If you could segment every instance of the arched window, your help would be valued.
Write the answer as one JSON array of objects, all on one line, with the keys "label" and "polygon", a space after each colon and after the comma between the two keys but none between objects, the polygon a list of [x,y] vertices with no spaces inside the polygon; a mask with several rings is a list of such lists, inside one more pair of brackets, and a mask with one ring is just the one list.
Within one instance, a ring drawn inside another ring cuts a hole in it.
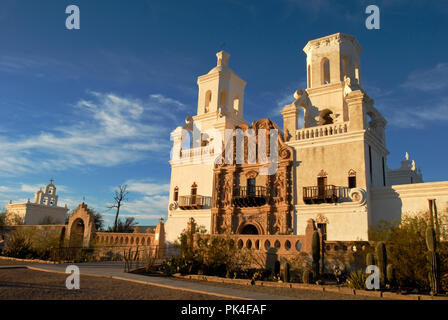
[{"label": "arched window", "polygon": [[205,99],[205,106],[204,111],[206,114],[209,110],[211,100],[212,96],[212,94],[211,90],[209,90],[206,92]]},{"label": "arched window", "polygon": [[349,76],[349,58],[347,56],[343,56],[342,59],[342,75],[341,80],[345,79],[344,78],[344,76]]},{"label": "arched window", "polygon": [[239,98],[238,94],[235,94],[233,98],[233,107],[235,111],[238,111],[239,109]]},{"label": "arched window", "polygon": [[329,109],[325,109],[321,111],[319,115],[319,120],[318,125],[322,125],[333,124],[333,119],[331,115],[334,113]]},{"label": "arched window", "polygon": [[309,64],[307,69],[308,81],[308,88],[311,88],[311,67]]},{"label": "arched window", "polygon": [[173,201],[178,201],[179,188],[176,186],[174,189],[173,197]]},{"label": "arched window", "polygon": [[224,90],[222,90],[220,94],[220,106],[225,106],[226,104],[226,91]]},{"label": "arched window", "polygon": [[348,173],[348,186],[351,190],[351,188],[356,188],[356,173],[355,171],[351,169]]},{"label": "arched window", "polygon": [[327,58],[323,58],[321,64],[321,85],[330,83],[330,63],[328,59]]},{"label": "arched window", "polygon": [[357,80],[357,84],[359,85],[361,84],[360,75],[360,70],[359,66],[355,66],[355,79]]}]

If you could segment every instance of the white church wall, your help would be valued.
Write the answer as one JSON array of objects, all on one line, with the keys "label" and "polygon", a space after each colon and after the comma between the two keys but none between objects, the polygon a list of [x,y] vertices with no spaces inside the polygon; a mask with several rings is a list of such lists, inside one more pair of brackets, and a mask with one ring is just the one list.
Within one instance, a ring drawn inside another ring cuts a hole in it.
[{"label": "white church wall", "polygon": [[168,219],[165,224],[165,239],[167,243],[173,243],[177,240],[179,236],[187,226],[187,224],[192,217],[199,226],[204,226],[208,234],[211,229],[211,209],[195,210],[183,210],[177,209],[169,212]]},{"label": "white church wall", "polygon": [[361,205],[349,202],[348,203],[332,204],[322,204],[310,206],[304,205],[296,205],[296,229],[298,235],[304,235],[308,219],[313,219],[318,223],[322,222],[326,223],[327,233],[327,240],[332,241],[345,241],[368,240],[368,216],[366,206]]},{"label": "white church wall", "polygon": [[438,182],[420,183],[401,185],[395,185],[388,187],[375,188],[371,190],[371,201],[372,217],[371,224],[376,225],[380,220],[395,221],[399,221],[403,215],[415,215],[420,213],[429,211],[428,199],[435,199],[438,213],[441,214],[448,214],[448,181]]}]

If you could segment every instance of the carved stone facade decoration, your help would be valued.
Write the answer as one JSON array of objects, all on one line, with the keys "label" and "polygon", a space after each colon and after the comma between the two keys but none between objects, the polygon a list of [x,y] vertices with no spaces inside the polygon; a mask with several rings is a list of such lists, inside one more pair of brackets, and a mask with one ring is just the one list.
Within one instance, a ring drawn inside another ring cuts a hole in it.
[{"label": "carved stone facade decoration", "polygon": [[269,119],[262,119],[252,123],[252,127],[244,126],[239,127],[243,132],[247,130],[254,130],[258,142],[259,129],[266,130],[267,154],[270,158],[269,138],[270,130],[274,129],[278,130],[278,164],[275,174],[269,175],[260,174],[260,169],[268,167],[266,163],[260,163],[259,159],[253,164],[248,164],[247,143],[247,138],[245,138],[244,164],[236,164],[236,153],[233,154],[234,160],[233,164],[225,164],[215,165],[214,172],[214,198],[212,210],[212,232],[216,234],[228,231],[237,234],[289,234],[292,229],[293,206],[292,187],[293,151],[285,142],[283,133],[277,125]]},{"label": "carved stone facade decoration", "polygon": [[318,174],[317,176],[320,177],[326,177],[328,175],[327,172],[326,172],[322,169]]}]

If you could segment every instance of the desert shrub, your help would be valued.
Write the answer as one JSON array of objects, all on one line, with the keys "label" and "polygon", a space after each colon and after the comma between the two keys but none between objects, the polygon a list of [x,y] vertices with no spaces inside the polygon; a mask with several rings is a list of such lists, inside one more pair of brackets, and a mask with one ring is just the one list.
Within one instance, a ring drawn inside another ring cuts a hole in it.
[{"label": "desert shrub", "polygon": [[360,290],[365,289],[365,283],[367,278],[367,274],[363,271],[365,270],[360,269],[359,271],[353,272],[350,273],[346,281],[349,287],[351,288]]},{"label": "desert shrub", "polygon": [[[387,250],[388,262],[395,266],[398,285],[404,289],[417,289],[423,291],[429,291],[429,283],[428,276],[429,268],[426,256],[427,248],[425,240],[425,236],[426,228],[431,225],[429,213],[422,212],[413,216],[405,215],[400,224],[383,222],[379,223],[370,233],[376,240],[385,241]],[[448,249],[446,244],[442,243],[438,248],[441,259],[441,275],[448,274]],[[443,225],[447,215],[443,214],[439,216],[439,225]],[[442,239],[447,235],[441,234]]]},{"label": "desert shrub", "polygon": [[175,246],[180,254],[162,265],[162,270],[167,276],[174,273],[191,274],[199,274],[219,276],[247,278],[252,278],[257,271],[261,271],[264,257],[259,255],[253,251],[245,248],[241,249],[236,246],[230,232],[226,232],[219,236],[212,236],[206,235],[205,228],[196,224],[192,218],[188,228],[182,232]]},{"label": "desert shrub", "polygon": [[29,228],[25,229],[17,229],[13,231],[6,237],[4,251],[3,249],[3,254],[7,256],[19,258],[27,258],[47,260],[52,258],[54,249],[55,248],[59,247],[60,235],[52,230],[44,229]]},{"label": "desert shrub", "polygon": [[31,238],[28,233],[24,232],[14,231],[8,235],[6,239],[4,248],[3,253],[5,256],[19,258],[31,258],[33,255]]},{"label": "desert shrub", "polygon": [[0,209],[0,226],[2,226],[6,225],[6,211],[4,209]]},{"label": "desert shrub", "polygon": [[288,262],[290,265],[290,274],[291,278],[290,281],[293,282],[303,282],[303,278],[302,276],[305,270],[310,269],[312,263],[312,259],[311,255],[303,252],[301,252],[289,259]]}]

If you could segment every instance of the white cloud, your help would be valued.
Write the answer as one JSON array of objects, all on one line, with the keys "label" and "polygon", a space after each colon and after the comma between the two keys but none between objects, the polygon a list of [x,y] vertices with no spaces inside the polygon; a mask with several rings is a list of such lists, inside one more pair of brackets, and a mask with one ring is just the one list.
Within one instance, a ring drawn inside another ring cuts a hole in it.
[{"label": "white cloud", "polygon": [[128,186],[127,190],[132,191],[146,195],[154,195],[168,193],[169,191],[169,184],[154,183],[147,180],[138,181],[136,180],[129,180],[124,183]]},{"label": "white cloud", "polygon": [[386,112],[385,117],[389,125],[391,125],[402,128],[412,128],[421,129],[430,124],[444,123],[448,121],[448,97],[441,97],[435,102],[422,105],[409,105],[397,107],[398,103],[389,102],[381,108]]},{"label": "white cloud", "polygon": [[415,89],[428,92],[431,91],[446,89],[448,88],[448,63],[438,63],[435,67],[428,69],[415,71],[410,74],[404,84],[402,84],[402,87],[411,89]]},{"label": "white cloud", "polygon": [[[0,176],[15,176],[40,169],[62,170],[73,167],[89,165],[109,167],[124,163],[135,162],[150,157],[168,156],[169,150],[169,133],[172,128],[165,126],[166,120],[175,118],[175,112],[166,112],[171,108],[176,110],[183,107],[183,103],[159,94],[153,95],[146,101],[125,97],[110,93],[89,92],[90,99],[81,99],[73,106],[79,117],[74,118],[70,125],[63,126],[43,131],[39,134],[16,138],[0,136]],[[35,166],[38,161],[40,166]]]},{"label": "white cloud", "polygon": [[[168,193],[169,193],[169,183],[157,183],[152,180],[129,180],[124,183],[129,187],[127,189],[130,193],[130,197],[134,200],[124,203],[122,209],[123,213],[128,216],[132,216],[138,219],[156,219],[167,216],[167,210],[169,199]],[[134,195],[137,194],[137,197]]]}]

